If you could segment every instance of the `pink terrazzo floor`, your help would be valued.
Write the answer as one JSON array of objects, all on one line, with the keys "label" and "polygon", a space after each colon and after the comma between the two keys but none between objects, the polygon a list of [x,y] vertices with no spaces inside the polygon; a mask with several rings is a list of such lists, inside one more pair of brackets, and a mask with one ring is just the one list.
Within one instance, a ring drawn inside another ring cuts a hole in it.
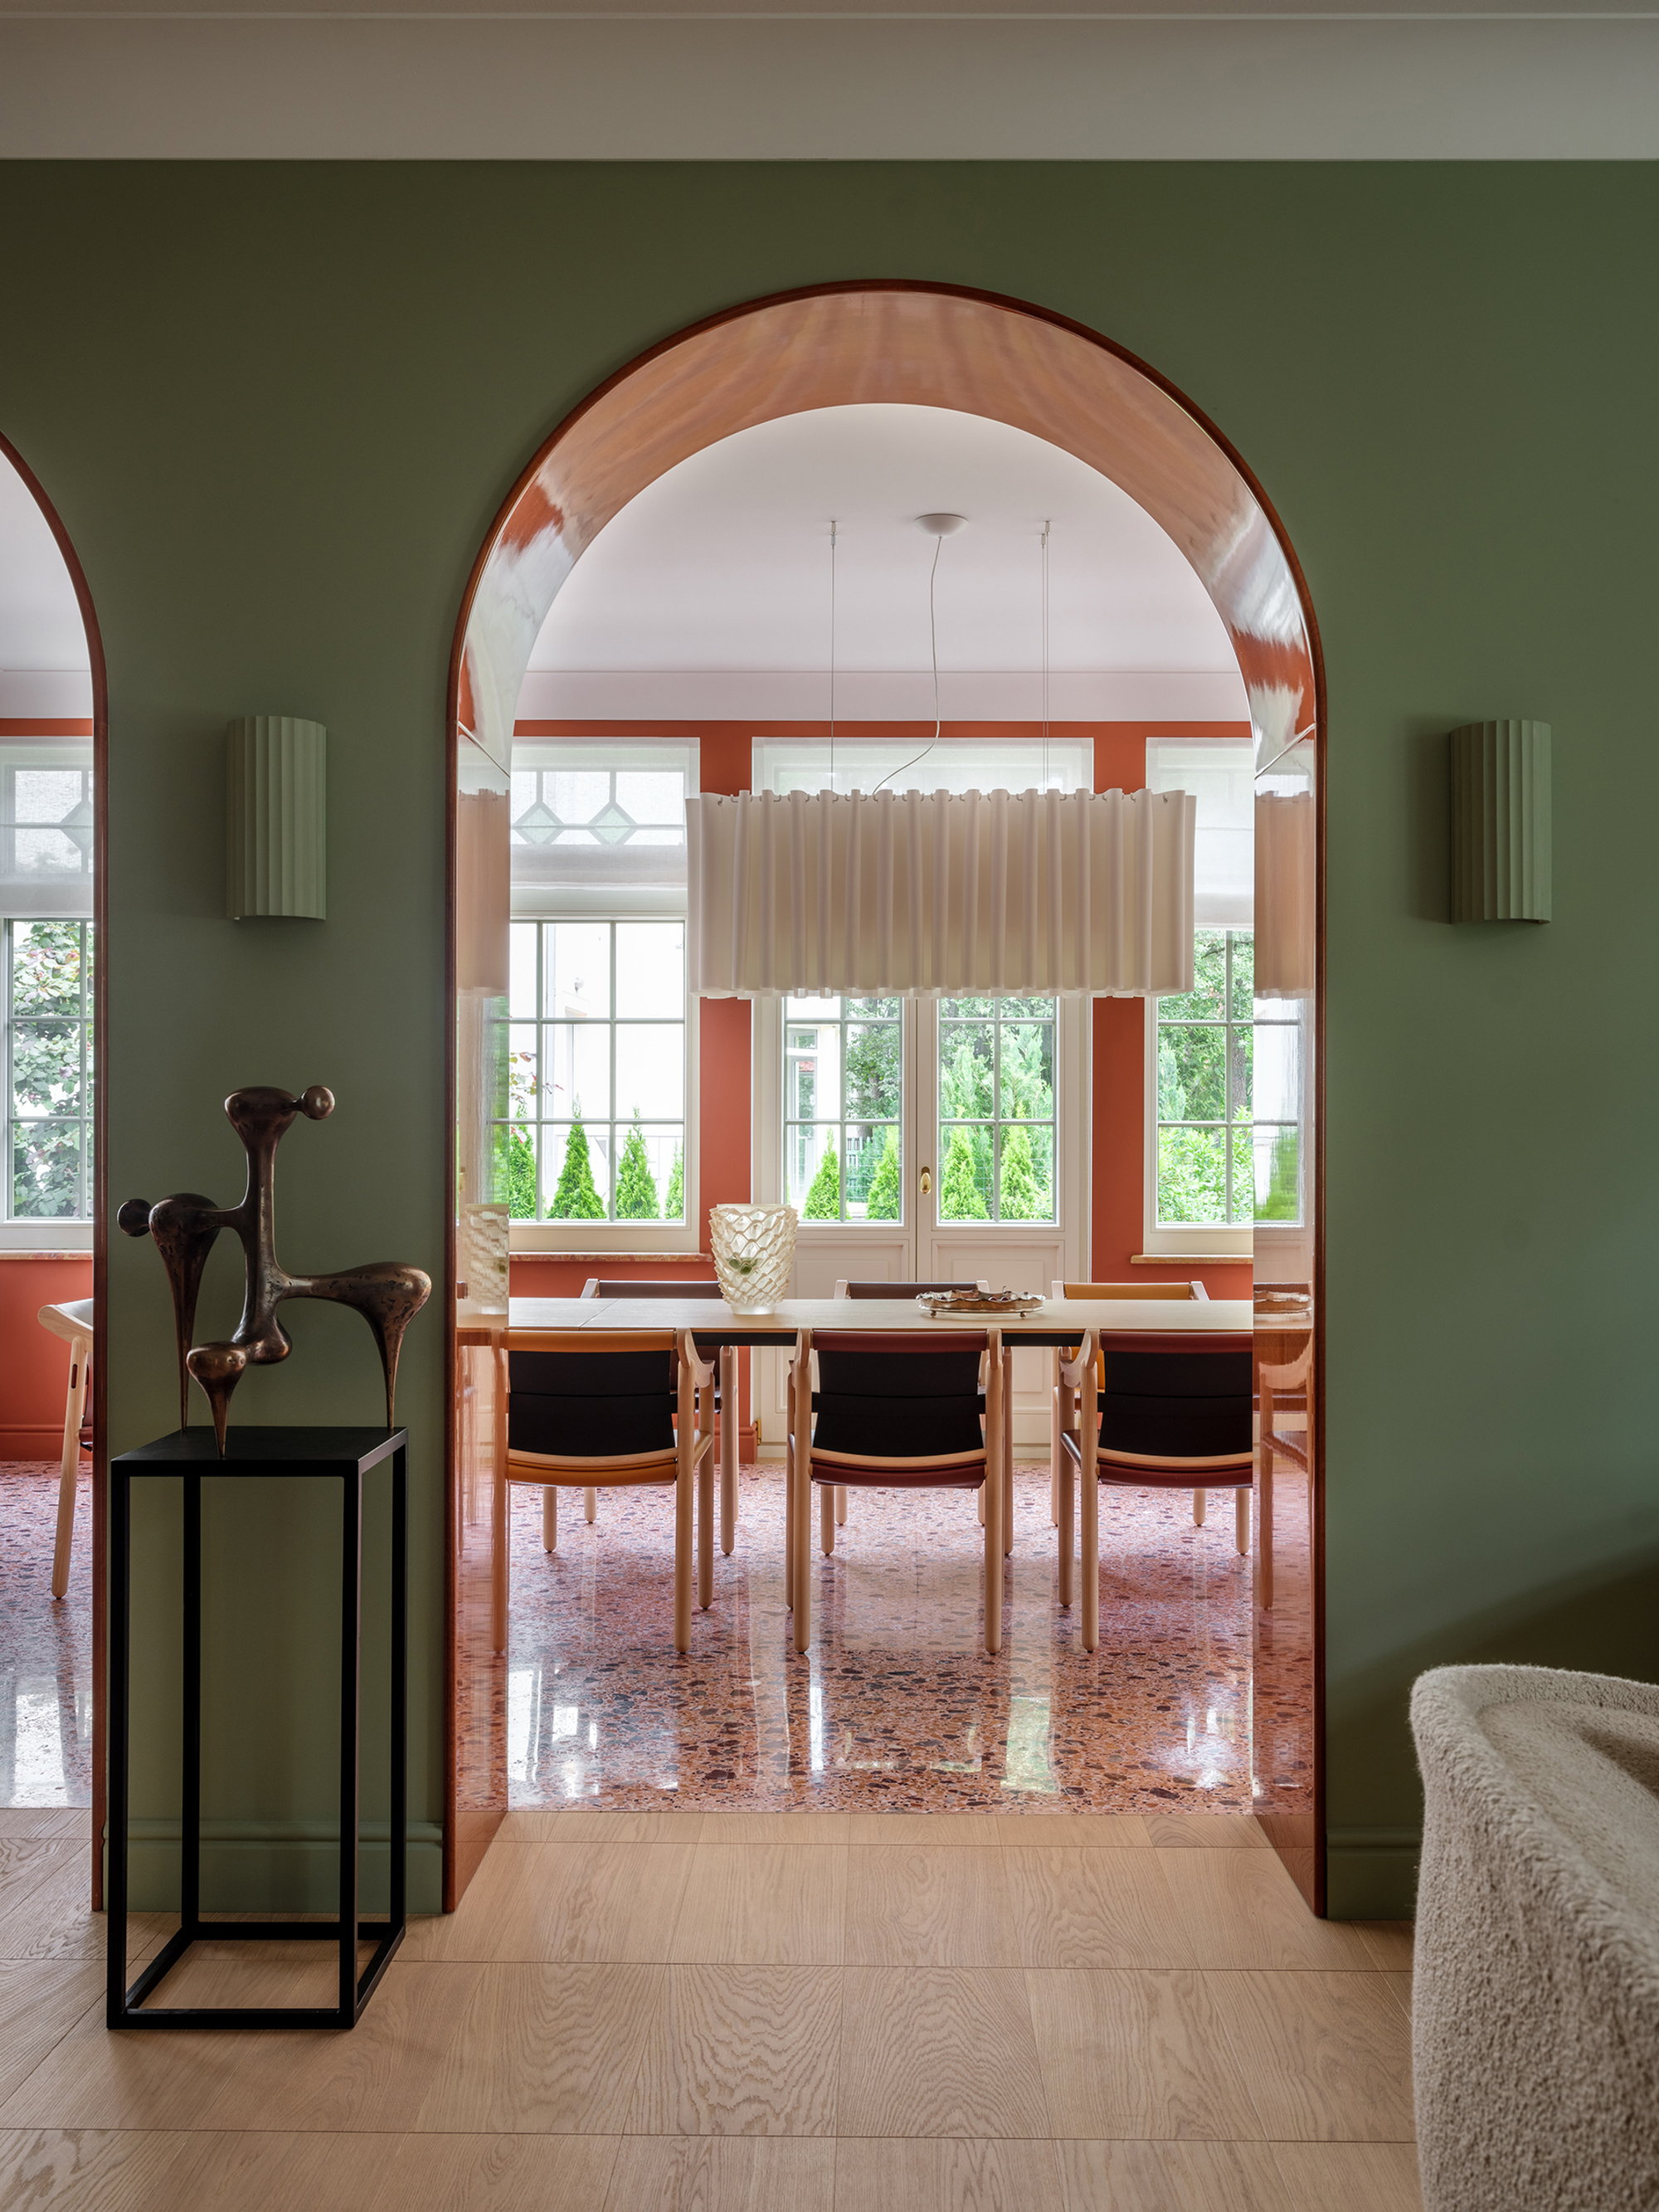
[{"label": "pink terrazzo floor", "polygon": [[0,1806],[90,1806],[91,1801],[91,1464],[84,1460],[78,1489],[70,1587],[64,1601],[53,1602],[50,1589],[59,1476],[57,1462],[0,1462]]},{"label": "pink terrazzo floor", "polygon": [[1018,1468],[1004,1650],[993,1661],[981,1649],[981,1532],[966,1494],[856,1492],[833,1560],[815,1553],[815,1642],[810,1656],[793,1655],[781,1588],[782,1470],[770,1464],[743,1469],[737,1552],[717,1561],[714,1607],[695,1617],[691,1652],[672,1650],[672,1494],[656,1491],[602,1492],[595,1526],[582,1522],[580,1492],[562,1492],[561,1548],[543,1551],[539,1492],[514,1491],[510,1641],[504,1680],[507,1790],[514,1807],[562,1806],[1235,1812],[1251,1808],[1249,1564],[1235,1551],[1231,1495],[1218,1494],[1206,1527],[1195,1528],[1187,1493],[1122,1492],[1102,1497],[1102,1644],[1092,1656],[1081,1650],[1078,1614],[1060,1611],[1047,1468]]}]

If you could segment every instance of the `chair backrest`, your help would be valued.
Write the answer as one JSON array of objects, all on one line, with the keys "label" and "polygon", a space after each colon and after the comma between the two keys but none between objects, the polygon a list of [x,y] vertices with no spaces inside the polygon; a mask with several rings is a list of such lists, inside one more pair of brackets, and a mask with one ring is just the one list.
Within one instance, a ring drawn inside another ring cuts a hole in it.
[{"label": "chair backrest", "polygon": [[598,1458],[672,1450],[676,1447],[672,1401],[678,1375],[678,1351],[672,1332],[624,1333],[594,1330],[555,1331],[508,1330],[508,1450]]},{"label": "chair backrest", "polygon": [[720,1299],[723,1294],[716,1280],[697,1278],[681,1281],[659,1279],[588,1279],[580,1295],[584,1298],[684,1299]]},{"label": "chair backrest", "polygon": [[[836,1282],[835,1294],[837,1298],[874,1300],[905,1300],[923,1293],[939,1293],[970,1287],[957,1281],[854,1281],[843,1279]],[[989,1290],[988,1279],[980,1279],[970,1286],[982,1292]]]},{"label": "chair backrest", "polygon": [[1050,1295],[1056,1299],[1097,1300],[1157,1299],[1207,1300],[1207,1292],[1202,1282],[1096,1283],[1054,1281]]},{"label": "chair backrest", "polygon": [[1252,1340],[1247,1333],[1102,1333],[1100,1348],[1103,1380],[1099,1438],[1102,1448],[1173,1460],[1249,1455],[1253,1443]]},{"label": "chair backrest", "polygon": [[947,1342],[915,1334],[838,1331],[814,1332],[811,1343],[818,1364],[817,1418],[812,1437],[816,1449],[888,1458],[936,1456],[951,1452],[974,1453],[984,1449],[978,1406],[980,1363],[989,1345],[988,1332],[952,1333]]}]

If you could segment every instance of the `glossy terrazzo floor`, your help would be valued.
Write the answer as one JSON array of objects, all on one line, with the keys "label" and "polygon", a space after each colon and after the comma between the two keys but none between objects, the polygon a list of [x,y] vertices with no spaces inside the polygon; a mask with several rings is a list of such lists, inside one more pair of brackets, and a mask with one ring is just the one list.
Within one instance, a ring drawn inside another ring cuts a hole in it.
[{"label": "glossy terrazzo floor", "polygon": [[49,1592],[59,1478],[57,1462],[0,1462],[0,1806],[87,1807],[91,1804],[91,1488],[89,1462],[83,1462],[79,1487],[70,1589],[64,1601],[54,1603]]},{"label": "glossy terrazzo floor", "polygon": [[717,1562],[714,1607],[695,1617],[691,1653],[678,1659],[672,1648],[672,1493],[654,1490],[602,1494],[595,1525],[582,1522],[579,1492],[562,1492],[560,1550],[543,1551],[539,1492],[514,1492],[510,1640],[505,1684],[508,1796],[513,1806],[754,1809],[1241,1812],[1252,1807],[1249,1683],[1252,1645],[1249,1564],[1235,1551],[1231,1495],[1218,1495],[1206,1527],[1194,1528],[1188,1494],[1124,1492],[1102,1497],[1102,1644],[1095,1656],[1082,1651],[1077,1615],[1059,1612],[1047,1467],[1016,1470],[1015,1540],[1002,1655],[988,1661],[981,1648],[981,1534],[971,1496],[856,1492],[833,1560],[815,1551],[814,1649],[805,1659],[793,1655],[781,1586],[784,1484],[778,1465],[743,1469],[737,1551]]}]

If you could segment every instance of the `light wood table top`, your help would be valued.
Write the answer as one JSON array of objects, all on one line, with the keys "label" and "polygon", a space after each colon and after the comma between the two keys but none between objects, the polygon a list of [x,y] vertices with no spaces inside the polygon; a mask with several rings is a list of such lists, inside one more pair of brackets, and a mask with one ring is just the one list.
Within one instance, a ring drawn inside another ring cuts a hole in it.
[{"label": "light wood table top", "polygon": [[1075,1345],[1085,1332],[1245,1334],[1253,1327],[1249,1300],[1045,1300],[1030,1313],[934,1318],[911,1300],[781,1300],[771,1313],[736,1315],[721,1301],[708,1299],[553,1299],[515,1297],[509,1300],[508,1330],[692,1330],[700,1343],[759,1346],[793,1343],[799,1330],[866,1330],[937,1336],[952,1330],[1000,1328],[1006,1341],[1042,1346]]}]

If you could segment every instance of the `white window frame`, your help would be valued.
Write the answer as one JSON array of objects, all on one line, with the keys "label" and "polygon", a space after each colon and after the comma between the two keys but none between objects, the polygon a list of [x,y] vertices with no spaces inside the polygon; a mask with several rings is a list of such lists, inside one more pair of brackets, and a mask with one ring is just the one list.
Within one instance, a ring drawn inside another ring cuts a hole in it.
[{"label": "white window frame", "polygon": [[[703,1231],[700,1190],[699,1004],[687,991],[684,1000],[685,1097],[683,1109],[685,1214],[684,1222],[508,1220],[509,1255],[590,1257],[599,1262],[630,1257],[697,1255]],[[514,886],[509,911],[514,922],[587,921],[617,923],[685,920],[687,908],[683,876],[678,883],[644,881],[605,883],[602,868],[590,871],[600,878],[550,893],[538,884]],[[532,756],[556,744],[566,765],[615,771],[653,767],[672,757],[684,770],[688,796],[699,790],[699,749],[695,739],[653,739],[625,732],[599,732],[582,738],[552,739],[529,735],[524,742]],[[671,848],[641,848],[647,877],[653,872],[648,856]]]},{"label": "white window frame", "polygon": [[1150,994],[1145,1001],[1143,1136],[1144,1177],[1142,1249],[1146,1257],[1250,1261],[1254,1252],[1254,1224],[1159,1224],[1158,1218],[1158,996]]}]

